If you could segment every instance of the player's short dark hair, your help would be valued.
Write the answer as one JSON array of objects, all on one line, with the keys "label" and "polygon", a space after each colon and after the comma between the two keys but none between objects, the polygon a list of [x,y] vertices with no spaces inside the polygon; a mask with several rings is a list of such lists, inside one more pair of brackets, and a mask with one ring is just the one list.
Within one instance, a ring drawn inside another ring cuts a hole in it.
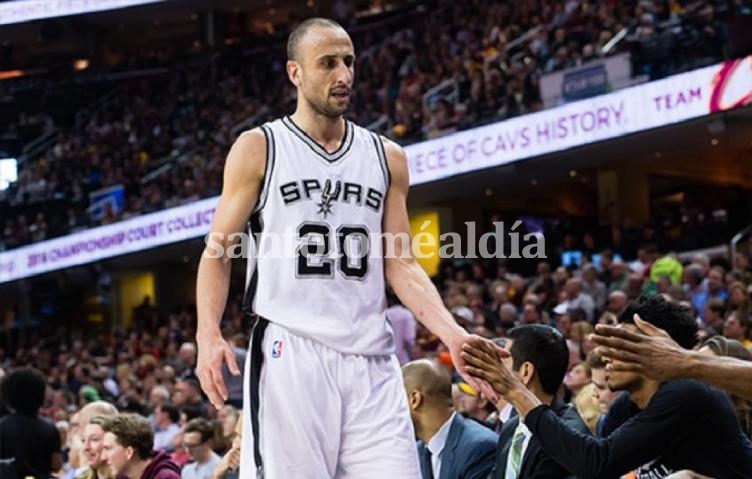
[{"label": "player's short dark hair", "polygon": [[335,21],[325,18],[316,17],[307,19],[298,25],[291,33],[288,38],[287,45],[287,53],[288,59],[298,61],[298,52],[300,44],[310,29],[317,26],[343,29],[341,25]]},{"label": "player's short dark hair", "polygon": [[697,342],[698,326],[689,309],[678,304],[667,300],[661,295],[656,294],[650,295],[641,294],[637,299],[630,302],[618,318],[620,323],[634,324],[633,318],[636,313],[643,320],[667,332],[672,339],[685,349],[691,349]]},{"label": "player's short dark hair", "polygon": [[46,382],[44,377],[38,370],[28,367],[24,367],[13,370],[5,376],[0,384],[0,396],[8,408],[19,414],[31,416],[35,416],[44,403],[46,388]]},{"label": "player's short dark hair", "polygon": [[109,418],[101,425],[103,430],[112,434],[116,437],[118,443],[125,447],[133,447],[140,459],[146,459],[152,457],[153,453],[153,434],[151,426],[148,420],[139,414],[129,413],[122,413]]},{"label": "player's short dark hair", "polygon": [[524,362],[530,362],[534,367],[543,391],[547,394],[555,395],[565,376],[569,358],[569,352],[565,339],[561,333],[551,326],[539,324],[529,324],[513,328],[509,331],[508,336],[513,342],[510,351],[513,362],[513,370],[518,371]]},{"label": "player's short dark hair", "polygon": [[159,406],[160,411],[166,413],[170,419],[170,421],[174,423],[178,423],[180,419],[180,412],[177,407],[170,403],[165,403]]},{"label": "player's short dark hair", "polygon": [[214,437],[215,431],[213,424],[206,419],[200,417],[192,419],[186,423],[184,433],[198,432],[201,436],[201,442],[204,443]]}]

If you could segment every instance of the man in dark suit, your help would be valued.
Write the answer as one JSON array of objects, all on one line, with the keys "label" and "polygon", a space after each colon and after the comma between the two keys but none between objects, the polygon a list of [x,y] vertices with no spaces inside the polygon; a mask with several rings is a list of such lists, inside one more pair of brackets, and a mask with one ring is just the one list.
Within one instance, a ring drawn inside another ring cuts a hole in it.
[{"label": "man in dark suit", "polygon": [[418,451],[423,479],[485,479],[492,470],[496,454],[498,437],[493,431],[457,413],[453,408],[451,389],[451,376],[445,368],[435,362],[427,360],[418,360],[406,364],[403,368],[403,376],[412,420],[418,439]]},{"label": "man in dark suit", "polygon": [[[565,339],[556,329],[546,325],[530,324],[511,329],[505,348],[509,351],[511,358],[511,369],[516,372],[529,391],[533,393],[541,402],[548,404],[559,417],[572,428],[585,434],[590,432],[574,407],[564,403],[556,394],[562,383],[567,367],[569,354]],[[524,425],[519,423],[519,417],[515,414],[503,427],[500,434],[499,449],[495,470],[491,477],[498,479],[553,479],[569,477],[573,475],[557,463],[541,449],[536,437],[531,434]]]}]

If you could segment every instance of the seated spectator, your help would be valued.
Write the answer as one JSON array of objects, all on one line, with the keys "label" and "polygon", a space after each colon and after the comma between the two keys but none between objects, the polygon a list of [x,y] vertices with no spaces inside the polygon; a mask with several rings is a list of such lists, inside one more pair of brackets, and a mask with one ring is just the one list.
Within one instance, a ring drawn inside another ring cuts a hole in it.
[{"label": "seated spectator", "polygon": [[468,419],[472,419],[484,426],[489,427],[493,429],[493,421],[496,417],[493,413],[495,412],[495,408],[491,401],[474,389],[467,383],[461,380],[457,385],[456,411]]},{"label": "seated spectator", "polygon": [[[568,350],[563,336],[552,327],[541,325],[524,325],[511,330],[505,346],[511,357],[511,368],[528,390],[544,403],[549,405],[566,423],[576,430],[587,433],[587,427],[574,408],[565,404],[556,394],[562,384],[568,361]],[[523,422],[515,413],[503,426],[499,439],[499,448],[492,477],[502,479],[509,477],[544,477],[549,478],[566,477],[570,474],[541,449],[536,438],[532,436]]]},{"label": "seated spectator", "polygon": [[12,459],[18,478],[34,477],[38,479],[46,479],[63,467],[60,436],[54,424],[38,417],[39,410],[44,403],[46,386],[44,377],[37,370],[29,368],[20,368],[9,372],[2,380],[0,396],[11,412],[0,420],[0,459]]},{"label": "seated spectator", "polygon": [[130,479],[180,479],[180,469],[170,458],[169,454],[164,452],[154,452],[153,447],[153,434],[147,419],[139,415],[127,413],[118,415],[107,419],[102,426],[105,432],[103,443],[103,457],[109,464],[113,474],[119,477]]},{"label": "seated spectator", "polygon": [[215,470],[212,479],[238,479],[239,474],[240,456],[242,425],[242,421],[237,421],[237,423],[233,434],[232,445],[230,449],[222,458]]},{"label": "seated spectator", "polygon": [[752,341],[750,338],[750,334],[752,330],[752,320],[748,313],[740,311],[732,311],[727,317],[724,324],[723,336],[729,339],[738,341],[746,348],[752,348]]},{"label": "seated spectator", "polygon": [[180,411],[173,405],[168,403],[158,406],[155,410],[154,446],[154,450],[170,452],[173,451],[173,440],[180,432],[180,427],[178,423],[180,419]]},{"label": "seated spectator", "polygon": [[594,435],[601,437],[603,430],[603,423],[607,413],[611,405],[620,393],[611,390],[607,384],[606,373],[606,363],[594,352],[589,354],[586,361],[591,370],[591,375],[593,387],[592,392],[594,397],[599,405],[600,415],[597,420]]},{"label": "seated spectator", "polygon": [[[705,342],[699,350],[700,353],[724,357],[732,357],[747,361],[752,361],[752,353],[739,342],[734,340],[729,340],[722,336],[714,336]],[[734,394],[729,394],[729,397],[736,410],[741,425],[743,430],[748,437],[752,438],[752,401],[743,398]]]},{"label": "seated spectator", "polygon": [[451,385],[451,374],[442,366],[430,360],[418,360],[410,362],[403,366],[404,383],[412,420],[419,440],[417,445],[423,479],[460,478],[485,478],[492,469],[495,457],[498,437],[493,431],[455,412],[452,407]]},{"label": "seated spectator", "polygon": [[214,427],[208,420],[201,418],[196,418],[189,421],[185,426],[182,437],[182,445],[188,452],[192,462],[184,466],[181,475],[181,479],[211,479],[213,472],[222,459],[212,449],[212,442],[214,435]]},{"label": "seated spectator", "polygon": [[112,472],[108,463],[102,456],[104,432],[102,426],[108,417],[114,417],[116,414],[108,416],[97,415],[90,419],[83,432],[83,461],[86,465],[83,471],[76,474],[76,479],[113,479],[115,476]]}]

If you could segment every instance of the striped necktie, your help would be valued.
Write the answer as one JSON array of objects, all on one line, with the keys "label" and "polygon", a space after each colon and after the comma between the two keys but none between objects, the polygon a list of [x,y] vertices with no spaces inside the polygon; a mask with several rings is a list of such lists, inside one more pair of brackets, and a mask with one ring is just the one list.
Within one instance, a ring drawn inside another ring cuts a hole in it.
[{"label": "striped necktie", "polygon": [[525,438],[521,422],[515,431],[509,453],[506,471],[505,475],[505,479],[517,479],[521,467],[522,457],[522,451]]}]

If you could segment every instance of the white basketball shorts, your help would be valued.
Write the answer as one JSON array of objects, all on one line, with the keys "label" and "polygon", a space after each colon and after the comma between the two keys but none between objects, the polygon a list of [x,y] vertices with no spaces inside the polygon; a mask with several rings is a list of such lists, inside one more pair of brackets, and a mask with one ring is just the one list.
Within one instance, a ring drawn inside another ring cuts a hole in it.
[{"label": "white basketball shorts", "polygon": [[421,479],[413,426],[409,414],[400,366],[395,356],[365,356],[341,353],[312,340],[295,335],[278,325],[259,318],[254,327],[245,366],[244,404],[240,472],[240,478],[289,479],[384,479]]}]

